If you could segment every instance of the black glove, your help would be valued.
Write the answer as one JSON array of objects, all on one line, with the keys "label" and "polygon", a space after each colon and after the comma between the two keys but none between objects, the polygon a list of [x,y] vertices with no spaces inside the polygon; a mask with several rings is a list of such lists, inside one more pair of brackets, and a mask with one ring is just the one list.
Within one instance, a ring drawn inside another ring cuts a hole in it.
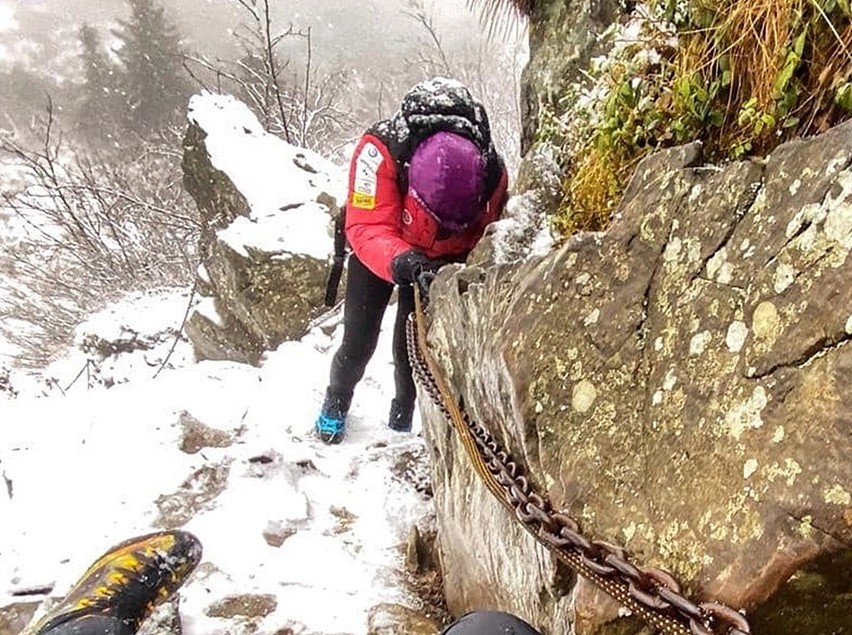
[{"label": "black glove", "polygon": [[437,271],[444,263],[443,261],[430,259],[421,252],[414,250],[409,250],[395,257],[391,264],[391,268],[394,282],[401,285],[408,284],[418,284],[423,294],[428,294],[429,287],[434,279]]},{"label": "black glove", "polygon": [[417,283],[421,291],[421,293],[424,297],[428,298],[430,287],[436,276],[435,272],[427,270],[423,270],[417,277]]}]

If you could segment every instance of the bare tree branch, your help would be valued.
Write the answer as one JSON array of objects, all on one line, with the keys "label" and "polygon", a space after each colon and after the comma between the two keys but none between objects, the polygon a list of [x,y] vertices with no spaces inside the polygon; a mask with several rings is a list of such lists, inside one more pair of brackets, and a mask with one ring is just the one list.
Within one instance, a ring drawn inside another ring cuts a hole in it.
[{"label": "bare tree branch", "polygon": [[[438,74],[442,74],[446,76],[452,76],[452,70],[432,16],[427,15],[425,8],[421,0],[413,0],[411,10],[403,11],[404,14],[411,18],[421,26],[425,31],[433,47],[439,58],[438,63]],[[435,64],[434,60],[429,57],[424,57],[421,52],[421,60],[430,64]]]},{"label": "bare tree branch", "polygon": [[271,19],[269,9],[269,0],[263,0],[264,4],[265,40],[268,68],[271,79],[271,83],[278,106],[285,138],[289,144],[291,141],[287,119],[284,109],[281,94],[277,73],[277,67],[273,50],[275,45],[281,41],[279,37],[274,44],[271,35]]},{"label": "bare tree branch", "polygon": [[4,207],[19,220],[19,235],[5,243],[0,264],[16,286],[0,302],[0,312],[12,316],[0,324],[0,333],[21,351],[18,363],[44,366],[54,351],[66,346],[73,330],[83,317],[125,292],[156,286],[184,284],[193,279],[197,265],[194,250],[200,226],[196,211],[175,176],[178,154],[150,143],[122,149],[120,160],[109,154],[84,154],[64,141],[56,129],[52,106],[49,102],[42,137],[35,151],[7,137],[0,137],[0,154],[5,154],[29,174],[28,184],[16,193],[2,192]]},{"label": "bare tree branch", "polygon": [[[235,34],[244,53],[238,60],[230,62],[189,56],[186,62],[192,66],[194,74],[206,73],[228,83],[232,89],[257,115],[265,130],[281,136],[289,142],[323,152],[338,147],[341,131],[348,137],[354,122],[352,108],[342,106],[343,88],[350,75],[345,71],[323,72],[316,62],[312,29],[298,29],[291,24],[285,30],[275,33],[268,0],[236,0],[246,10],[251,22],[247,29],[239,29]],[[305,44],[304,55],[299,69],[291,65],[291,60],[278,58],[276,47],[288,38],[302,38]]]}]

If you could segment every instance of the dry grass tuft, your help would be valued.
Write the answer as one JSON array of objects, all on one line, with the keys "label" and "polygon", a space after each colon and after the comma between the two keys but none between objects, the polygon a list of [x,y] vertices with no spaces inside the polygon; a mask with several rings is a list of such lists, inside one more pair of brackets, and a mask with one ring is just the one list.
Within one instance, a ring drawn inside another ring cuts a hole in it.
[{"label": "dry grass tuft", "polygon": [[784,56],[779,54],[795,34],[793,22],[800,20],[805,0],[752,0],[748,2],[729,0],[720,4],[718,12],[726,17],[720,22],[719,31],[727,44],[727,49],[717,51],[716,61],[728,56],[732,80],[732,95],[750,95],[756,98],[758,107],[763,109],[771,107],[776,94],[774,84],[784,65]]},{"label": "dry grass tuft", "polygon": [[706,87],[724,74],[726,78],[725,102],[720,105],[724,114],[723,125],[718,136],[718,147],[731,147],[751,139],[751,153],[770,150],[777,142],[777,126],[768,124],[756,135],[750,119],[739,115],[746,109],[771,116],[776,122],[787,117],[786,126],[800,136],[825,131],[840,115],[834,105],[834,92],[841,83],[849,80],[852,69],[852,24],[848,22],[842,32],[836,31],[837,16],[830,17],[816,0],[725,0],[718,4],[707,3],[693,14],[700,17],[703,13],[711,19],[706,26],[683,34],[683,46],[679,61],[679,76],[699,76]]},{"label": "dry grass tuft", "polygon": [[[661,3],[642,16],[644,39],[614,53],[594,78],[598,101],[583,105],[595,115],[576,116],[571,110],[550,129],[569,128],[579,143],[564,147],[565,164],[572,165],[565,182],[563,203],[553,224],[563,234],[602,226],[616,205],[638,160],[657,149],[698,140],[702,141],[706,159],[717,162],[765,154],[791,138],[816,134],[852,117],[852,13],[848,0],[682,0],[681,4]],[[676,45],[665,44],[670,25],[677,29]]]},{"label": "dry grass tuft", "polygon": [[485,28],[489,37],[493,37],[510,32],[519,18],[530,18],[533,6],[533,0],[466,0],[469,8],[479,13],[480,21]]},{"label": "dry grass tuft", "polygon": [[617,204],[619,196],[625,185],[626,176],[622,170],[621,175],[616,171],[619,165],[607,152],[593,149],[579,158],[572,177],[565,183],[562,207],[567,212],[555,217],[553,225],[555,230],[562,235],[570,235],[579,231],[599,231],[607,226],[609,219],[609,211]]}]

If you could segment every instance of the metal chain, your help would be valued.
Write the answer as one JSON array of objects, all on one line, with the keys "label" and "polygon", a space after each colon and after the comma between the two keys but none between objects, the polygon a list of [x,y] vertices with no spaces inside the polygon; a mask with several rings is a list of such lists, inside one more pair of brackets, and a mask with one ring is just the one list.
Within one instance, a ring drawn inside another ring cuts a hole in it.
[{"label": "metal chain", "polygon": [[415,379],[457,431],[468,454],[487,487],[533,537],[572,569],[592,582],[665,635],[750,635],[751,628],[743,614],[725,605],[713,602],[695,603],[682,594],[680,585],[671,573],[654,567],[643,567],[631,563],[623,548],[598,540],[591,540],[583,535],[577,522],[566,514],[553,510],[550,503],[534,490],[520,465],[512,459],[483,425],[474,421],[455,400],[428,349],[422,300],[417,288],[415,294],[415,311],[406,325],[406,340],[410,361]]}]

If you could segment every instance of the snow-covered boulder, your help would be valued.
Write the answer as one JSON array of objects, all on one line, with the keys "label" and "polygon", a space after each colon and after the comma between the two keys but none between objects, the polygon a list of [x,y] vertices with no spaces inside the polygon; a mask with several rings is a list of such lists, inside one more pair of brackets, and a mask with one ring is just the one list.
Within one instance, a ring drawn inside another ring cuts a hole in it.
[{"label": "snow-covered boulder", "polygon": [[231,96],[204,94],[193,96],[189,106],[189,126],[184,142],[184,184],[198,205],[204,223],[201,236],[198,289],[203,299],[188,320],[187,331],[199,359],[223,359],[256,363],[264,352],[304,334],[308,323],[322,311],[326,280],[332,249],[333,219],[345,195],[345,169],[306,149],[298,148],[266,132],[247,107]]},{"label": "snow-covered boulder", "polygon": [[[182,287],[164,287],[129,294],[95,313],[75,328],[73,343],[65,355],[57,359],[46,368],[40,381],[34,376],[12,375],[11,393],[47,394],[53,390],[65,393],[71,389],[88,389],[98,386],[110,387],[127,382],[141,374],[153,377],[165,368],[180,366],[192,359],[192,351],[181,331],[181,323],[193,301],[189,289]],[[3,374],[0,368],[0,397],[3,390]]]}]

